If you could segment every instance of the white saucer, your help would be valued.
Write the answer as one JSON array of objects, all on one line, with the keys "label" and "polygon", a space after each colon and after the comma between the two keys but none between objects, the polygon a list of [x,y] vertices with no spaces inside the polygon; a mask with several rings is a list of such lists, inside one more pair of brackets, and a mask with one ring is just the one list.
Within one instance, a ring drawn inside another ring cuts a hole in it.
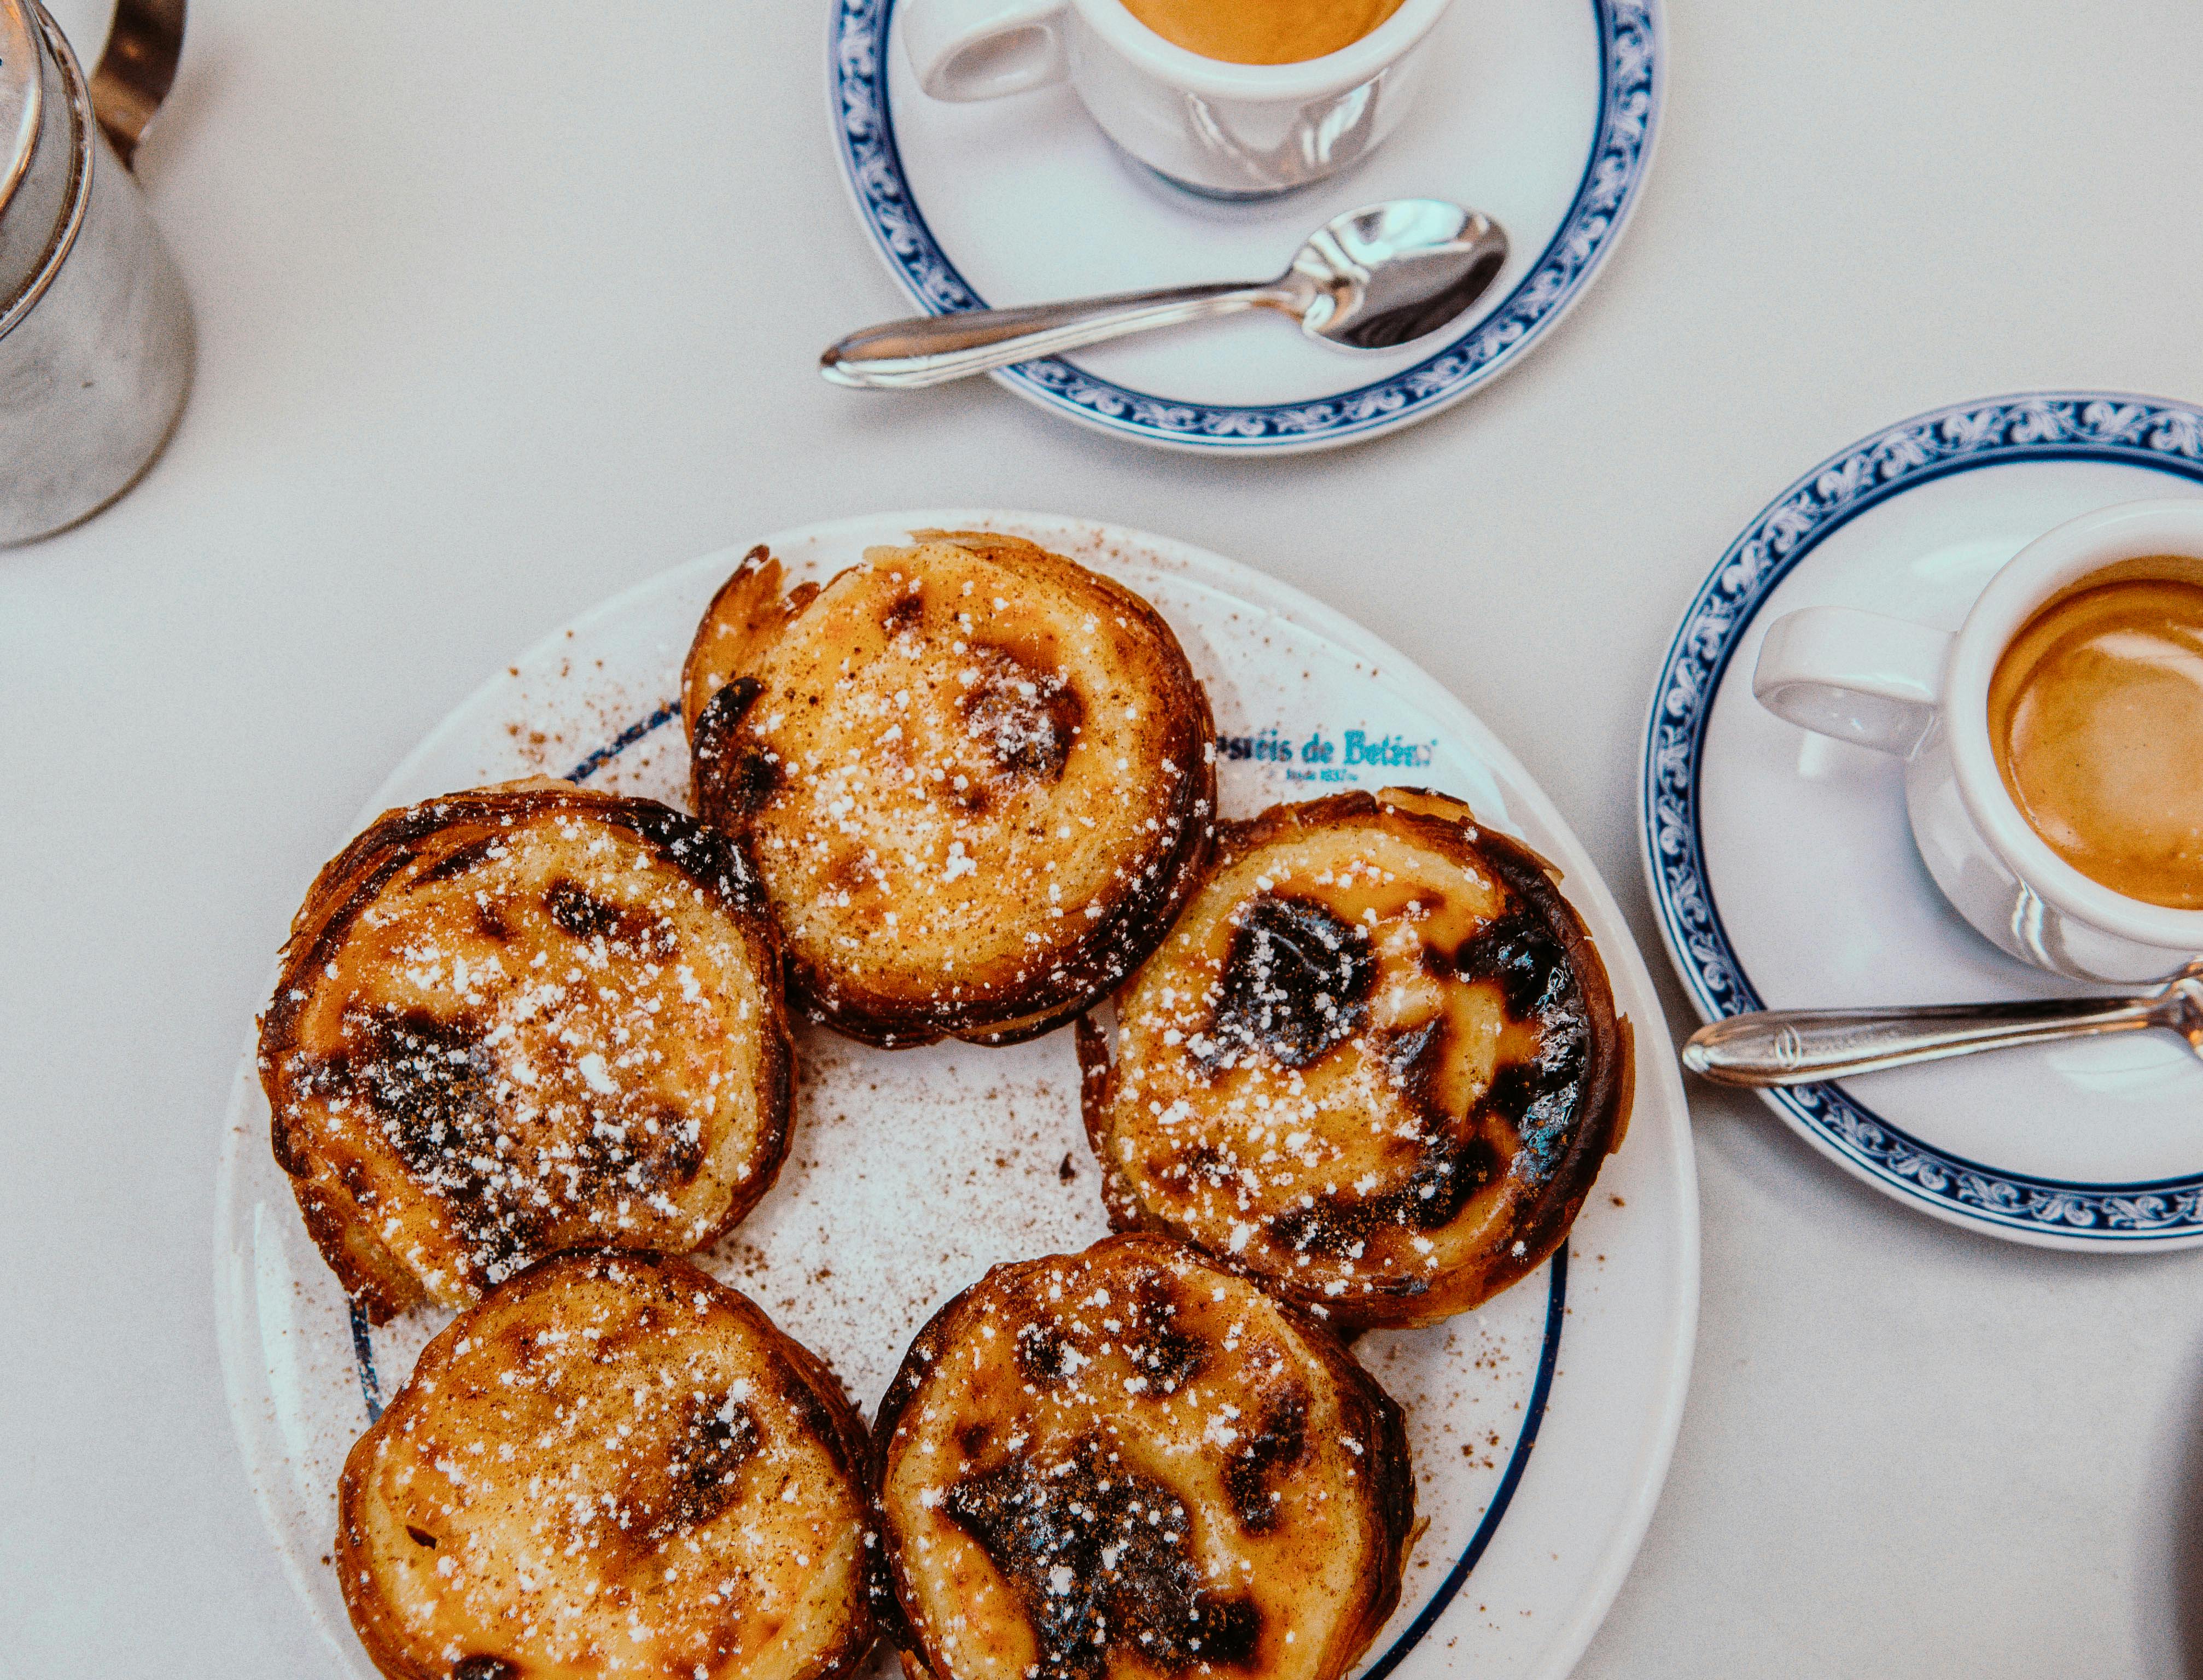
[{"label": "white saucer", "polygon": [[1512,254],[1484,305],[1441,333],[1394,351],[1353,353],[1316,343],[1273,319],[1224,321],[1007,369],[994,376],[1020,395],[1081,422],[1148,443],[1216,452],[1272,452],[1326,447],[1411,424],[1465,397],[1522,358],[1587,287],[1617,240],[1649,167],[1664,73],[1657,0],[1457,0],[1439,26],[1438,61],[1401,128],[1361,165],[1305,190],[1258,204],[1218,204],[1169,186],[1113,148],[1066,86],[972,105],[938,103],[918,91],[901,43],[895,0],[839,0],[833,15],[830,71],[837,143],[853,201],[891,270],[928,313],[1033,303],[1181,283],[1261,278],[1280,272],[1306,234],[1340,212],[1397,196],[1450,198],[1492,216],[1509,233]]},{"label": "white saucer", "polygon": [[[2133,397],[2064,392],[1982,401],[1916,417],[1832,457],[1771,503],[1717,565],[1686,615],[1657,687],[1648,734],[1641,828],[1649,882],[1672,960],[1706,1019],[1767,1007],[1861,1006],[2028,998],[2086,990],[2005,956],[1957,917],[1932,883],[1909,835],[1899,762],[1786,724],[1756,703],[1749,682],[1765,627],[1787,610],[1820,604],[1849,604],[1955,630],[1987,577],[2037,534],[2082,511],[2148,496],[2203,496],[2203,413],[2185,405]],[[1763,1094],[1809,1141],[1876,1187],[1937,1217],[2011,1239],[2071,1248],[2152,1250],[2203,1244],[2203,1065],[2171,1035],[2148,1034],[1994,1054]]]},{"label": "white saucer", "polygon": [[[1514,757],[1450,695],[1365,630],[1246,567],[1161,538],[1058,517],[961,509],[845,520],[765,539],[797,576],[822,578],[918,527],[1021,532],[1134,586],[1172,623],[1211,697],[1221,734],[1220,804],[1227,815],[1354,786],[1384,787],[1413,758],[1415,780],[1466,796],[1489,825],[1521,835],[1561,866],[1637,1034],[1636,1109],[1622,1148],[1606,1163],[1564,1249],[1535,1276],[1445,1325],[1365,1335],[1354,1351],[1407,1409],[1420,1529],[1398,1609],[1372,1648],[1360,1680],[1559,1679],[1573,1665],[1611,1600],[1650,1519],[1680,1417],[1697,1313],[1698,1223],[1686,1110],[1649,973],[1592,863]],[[1079,1075],[1068,1031],[1000,1051],[952,1044],[886,1052],[809,1030],[800,1039],[796,1145],[771,1194],[703,1259],[829,1361],[869,1415],[913,1335],[943,1300],[998,1261],[1080,1247],[1107,1231],[1078,1111]],[[268,1115],[249,1047],[239,1070],[217,1195],[217,1296],[226,1381],[245,1458],[279,1552],[345,1672],[373,1680],[327,1563],[336,1478],[350,1444],[405,1376],[442,1315],[417,1311],[373,1329],[354,1316],[307,1234],[268,1143]],[[688,755],[669,696],[703,606],[740,557],[729,549],[641,585],[553,636],[465,701],[401,764],[362,814],[482,781],[548,772],[622,793],[684,801]],[[897,1673],[883,1648],[865,1680]]]}]

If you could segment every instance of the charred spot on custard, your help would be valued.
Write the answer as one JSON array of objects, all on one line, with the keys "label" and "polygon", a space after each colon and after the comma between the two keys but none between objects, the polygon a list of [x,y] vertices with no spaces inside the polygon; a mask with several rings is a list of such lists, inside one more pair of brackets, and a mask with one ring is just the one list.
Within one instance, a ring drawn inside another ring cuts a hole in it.
[{"label": "charred spot on custard", "polygon": [[915,628],[924,618],[924,605],[922,584],[913,581],[907,592],[895,598],[881,615],[881,628],[891,637],[903,631]]},{"label": "charred spot on custard", "polygon": [[1519,904],[1483,927],[1462,944],[1456,956],[1456,971],[1466,981],[1497,981],[1510,1017],[1529,1022],[1560,1003],[1575,987],[1574,976],[1565,947],[1547,926]]},{"label": "charred spot on custard", "polygon": [[1060,780],[1084,716],[1081,698],[1060,672],[1042,671],[1003,649],[985,647],[973,651],[975,681],[965,685],[958,704],[967,731],[983,747],[1001,771],[1011,775],[1051,782]]},{"label": "charred spot on custard", "polygon": [[[1168,1279],[1161,1273],[1147,1273],[1131,1282],[1117,1328],[1107,1332],[1107,1340],[1161,1394],[1172,1394],[1206,1365],[1211,1350],[1206,1339],[1176,1324],[1178,1303]],[[1013,1356],[1020,1373],[1037,1388],[1051,1390],[1074,1377],[1094,1356],[1075,1346],[1072,1336],[1053,1320],[1042,1317],[1022,1324],[1013,1340]]]},{"label": "charred spot on custard", "polygon": [[493,1655],[479,1654],[463,1658],[454,1664],[450,1671],[451,1680],[520,1680],[521,1671],[511,1663]]},{"label": "charred spot on custard", "polygon": [[1166,1275],[1158,1271],[1143,1274],[1132,1287],[1128,1324],[1119,1341],[1131,1361],[1167,1394],[1199,1372],[1209,1358],[1210,1346],[1200,1335],[1179,1328],[1175,1322],[1178,1306],[1177,1295]]},{"label": "charred spot on custard", "polygon": [[821,892],[877,896],[882,887],[881,872],[876,858],[858,846],[848,846],[833,852],[818,875]]},{"label": "charred spot on custard", "polygon": [[623,953],[645,958],[663,958],[671,956],[678,941],[670,922],[647,910],[625,907],[599,898],[570,879],[555,882],[545,894],[545,908],[553,925],[582,944],[602,939]]},{"label": "charred spot on custard", "polygon": [[[308,1070],[304,1087],[312,1094],[363,1102],[415,1180],[469,1214],[462,1220],[469,1238],[503,1259],[517,1252],[518,1232],[491,1206],[491,1182],[500,1126],[493,1093],[494,1068],[483,1028],[470,1021],[442,1019],[419,1011],[387,1014],[354,1009],[342,1021],[343,1050]],[[476,1164],[487,1158],[493,1164],[488,1171]]]},{"label": "charred spot on custard", "polygon": [[738,822],[754,815],[780,784],[779,770],[760,748],[738,746],[735,737],[740,725],[763,692],[763,684],[754,677],[735,678],[712,695],[699,714],[691,749],[707,819]]},{"label": "charred spot on custard", "polygon": [[1443,1064],[1447,1035],[1445,1017],[1439,1015],[1418,1028],[1399,1029],[1383,1037],[1378,1050],[1396,1085],[1422,1107],[1432,1107],[1432,1087]]},{"label": "charred spot on custard", "polygon": [[1384,1212],[1396,1223],[1430,1231],[1444,1229],[1459,1215],[1470,1195],[1504,1170],[1504,1159],[1479,1130],[1471,1130],[1464,1138],[1442,1137],[1428,1142],[1402,1187],[1385,1200]]},{"label": "charred spot on custard", "polygon": [[1211,1591],[1193,1557],[1186,1504],[1162,1484],[1113,1463],[1102,1439],[1089,1435],[1052,1465],[1022,1459],[960,1480],[947,1489],[940,1508],[975,1541],[1013,1586],[1032,1630],[1037,1653],[1031,1680],[1102,1680],[1116,1651],[1147,1667],[1177,1675],[1197,1666],[1251,1667],[1261,1633],[1261,1614],[1249,1597]]},{"label": "charred spot on custard", "polygon": [[1286,1068],[1304,1069],[1360,1029],[1378,968],[1367,932],[1313,901],[1267,893],[1252,900],[1237,917],[1219,987],[1209,1049],[1199,1058],[1212,1068],[1242,1050],[1261,1049]]},{"label": "charred spot on custard", "polygon": [[1184,1147],[1159,1173],[1161,1177],[1182,1182],[1195,1178],[1214,1189],[1231,1182],[1237,1177],[1237,1168],[1216,1145],[1202,1141]]},{"label": "charred spot on custard", "polygon": [[1372,1235],[1385,1226],[1428,1232],[1444,1229],[1459,1216],[1470,1196],[1507,1170],[1506,1158],[1480,1130],[1472,1128],[1463,1136],[1441,1135],[1423,1141],[1410,1170],[1393,1189],[1358,1198],[1338,1194],[1316,1196],[1310,1205],[1290,1207],[1267,1221],[1267,1231],[1275,1243],[1295,1253],[1313,1253],[1336,1259],[1360,1260]]},{"label": "charred spot on custard", "polygon": [[1053,1388],[1075,1373],[1080,1360],[1061,1331],[1048,1323],[1033,1321],[1020,1327],[1014,1340],[1014,1357],[1020,1372],[1032,1383],[1042,1388]]},{"label": "charred spot on custard", "polygon": [[995,802],[986,783],[983,781],[968,780],[966,787],[957,788],[951,783],[940,789],[940,796],[950,805],[967,816],[977,818],[987,816],[992,811]]},{"label": "charred spot on custard", "polygon": [[1544,1014],[1536,1052],[1527,1060],[1502,1064],[1479,1106],[1479,1111],[1507,1122],[1520,1141],[1516,1171],[1533,1182],[1542,1182],[1558,1164],[1582,1101],[1592,1052],[1590,1024],[1579,996],[1572,991]]},{"label": "charred spot on custard", "polygon": [[[417,1185],[436,1199],[475,1262],[493,1281],[532,1254],[549,1221],[616,1185],[640,1180],[653,1188],[680,1188],[693,1181],[706,1159],[700,1123],[667,1106],[611,1124],[598,1124],[572,1141],[551,1182],[552,1203],[541,1205],[540,1182],[526,1174],[498,1098],[499,1074],[482,1025],[465,1018],[445,1020],[419,1011],[387,1012],[356,1009],[345,1015],[340,1052],[306,1067],[302,1085],[310,1095],[359,1103]],[[362,1185],[353,1192],[365,1205],[373,1200]]]},{"label": "charred spot on custard", "polygon": [[729,1396],[691,1400],[680,1434],[671,1444],[663,1490],[654,1489],[635,1502],[647,1513],[640,1537],[652,1541],[707,1523],[734,1499],[737,1470],[758,1452],[762,1438],[754,1416],[747,1407]]},{"label": "charred spot on custard", "polygon": [[1281,1490],[1271,1485],[1279,1474],[1300,1462],[1305,1453],[1308,1396],[1296,1385],[1264,1395],[1257,1423],[1243,1444],[1234,1447],[1225,1470],[1226,1483],[1241,1527],[1251,1534],[1267,1533],[1275,1526],[1282,1498]]},{"label": "charred spot on custard", "polygon": [[1311,1206],[1292,1206],[1267,1221],[1267,1231],[1275,1243],[1296,1253],[1314,1253],[1332,1259],[1350,1258],[1366,1244],[1369,1234],[1378,1223],[1378,1211],[1373,1203],[1328,1196],[1316,1198]]},{"label": "charred spot on custard", "polygon": [[612,938],[623,933],[626,917],[621,908],[598,899],[570,880],[556,882],[546,895],[546,910],[552,923],[572,937],[585,942],[599,936]]},{"label": "charred spot on custard", "polygon": [[647,1158],[645,1170],[653,1182],[663,1188],[681,1188],[693,1181],[705,1162],[701,1123],[670,1108],[660,1108],[653,1117],[658,1129],[653,1134],[646,1125],[642,1135],[658,1146]]},{"label": "charred spot on custard", "polygon": [[1464,981],[1497,982],[1510,1018],[1539,1028],[1536,1051],[1527,1059],[1501,1064],[1477,1107],[1477,1114],[1505,1123],[1521,1142],[1515,1170],[1533,1182],[1542,1182],[1556,1164],[1577,1114],[1592,1058],[1591,1028],[1582,988],[1564,946],[1544,923],[1517,905],[1465,941],[1456,958],[1456,971]]}]

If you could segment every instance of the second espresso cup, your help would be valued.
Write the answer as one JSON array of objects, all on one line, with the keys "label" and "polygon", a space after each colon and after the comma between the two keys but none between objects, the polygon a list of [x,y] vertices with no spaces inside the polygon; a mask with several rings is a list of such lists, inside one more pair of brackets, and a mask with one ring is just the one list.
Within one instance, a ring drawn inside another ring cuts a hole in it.
[{"label": "second espresso cup", "polygon": [[1407,0],[1373,29],[1339,50],[1296,63],[1240,64],[1203,56],[1155,33],[1117,0],[906,0],[904,39],[918,81],[930,97],[949,101],[989,100],[1067,80],[1102,131],[1128,155],[1181,186],[1222,199],[1261,198],[1291,190],[1332,174],[1365,156],[1399,124],[1422,76],[1432,30],[1450,0]]},{"label": "second espresso cup", "polygon": [[1804,728],[1905,758],[1907,808],[1915,840],[1934,879],[1963,918],[2009,953],[2048,970],[2083,980],[2131,983],[2166,979],[2203,952],[2203,910],[2175,908],[2129,896],[2081,873],[2034,829],[2006,787],[1992,738],[1988,695],[2000,658],[2039,610],[2082,582],[2129,563],[2169,557],[2203,577],[2203,501],[2161,499],[2110,507],[2068,522],[2031,543],[1993,576],[1955,634],[1849,608],[1822,606],[1787,613],[1768,629],[1753,675],[1753,693],[1773,712]]}]

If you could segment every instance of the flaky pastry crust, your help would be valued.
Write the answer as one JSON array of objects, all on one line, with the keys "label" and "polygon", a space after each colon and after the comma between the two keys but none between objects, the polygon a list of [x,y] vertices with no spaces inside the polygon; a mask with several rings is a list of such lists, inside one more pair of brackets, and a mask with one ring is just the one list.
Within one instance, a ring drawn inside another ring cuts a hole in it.
[{"label": "flaky pastry crust", "polygon": [[1591,938],[1541,858],[1478,823],[1466,805],[1420,790],[1391,789],[1275,807],[1247,822],[1223,824],[1208,875],[1172,935],[1118,997],[1113,1045],[1096,1022],[1081,1023],[1085,1113],[1113,1223],[1164,1230],[1242,1265],[1350,1326],[1425,1323],[1474,1306],[1540,1265],[1565,1236],[1607,1154],[1619,1145],[1631,1107],[1633,1043]]},{"label": "flaky pastry crust", "polygon": [[607,1245],[680,1252],[703,1245],[746,1215],[773,1182],[787,1148],[794,1076],[774,932],[740,847],[665,806],[539,780],[451,794],[381,816],[321,872],[292,925],[275,995],[261,1022],[259,1058],[275,1158],[289,1176],[310,1232],[348,1292],[378,1322],[425,1299],[457,1307],[540,1257],[569,1247]]},{"label": "flaky pastry crust", "polygon": [[1207,852],[1214,804],[1214,727],[1206,698],[1170,628],[1144,601],[1115,583],[1020,539],[984,533],[918,533],[913,547],[877,549],[824,584],[783,592],[780,563],[754,550],[706,612],[684,669],[683,716],[691,735],[696,808],[707,823],[748,845],[782,932],[792,1001],[813,1018],[876,1046],[909,1046],[948,1036],[1003,1044],[1046,1033],[1113,989],[1163,937]]},{"label": "flaky pastry crust", "polygon": [[873,1439],[873,1481],[887,1547],[883,1625],[902,1648],[910,1680],[1156,1680],[1156,1677],[1262,1676],[1264,1680],[1335,1680],[1353,1665],[1396,1606],[1414,1521],[1414,1487],[1400,1411],[1329,1331],[1244,1277],[1167,1237],[1137,1233],[1104,1240],[1082,1253],[1000,1265],[940,1311],[918,1335],[883,1402]]},{"label": "flaky pastry crust", "polygon": [[777,1329],[756,1304],[684,1261],[626,1251],[558,1256],[508,1281],[428,1343],[408,1382],[350,1453],[341,1478],[334,1566],[354,1625],[370,1657],[390,1680],[834,1680],[855,1670],[875,1639],[870,1606],[877,1547],[863,1477],[868,1446],[860,1422],[824,1363]]}]

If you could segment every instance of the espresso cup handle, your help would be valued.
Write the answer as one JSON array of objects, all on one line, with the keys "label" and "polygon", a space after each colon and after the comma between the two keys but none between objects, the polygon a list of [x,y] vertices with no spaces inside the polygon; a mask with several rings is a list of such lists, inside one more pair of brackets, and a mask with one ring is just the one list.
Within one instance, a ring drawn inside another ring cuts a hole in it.
[{"label": "espresso cup handle", "polygon": [[988,100],[1027,91],[1063,80],[1069,74],[1060,17],[1066,0],[915,0],[905,12],[904,42],[914,73],[924,93],[934,98],[954,103]]},{"label": "espresso cup handle", "polygon": [[1922,743],[1934,717],[1951,635],[1906,621],[1843,607],[1822,606],[1789,612],[1768,629],[1751,680],[1754,696],[1771,711],[1801,728],[1896,756],[1907,757]]}]

